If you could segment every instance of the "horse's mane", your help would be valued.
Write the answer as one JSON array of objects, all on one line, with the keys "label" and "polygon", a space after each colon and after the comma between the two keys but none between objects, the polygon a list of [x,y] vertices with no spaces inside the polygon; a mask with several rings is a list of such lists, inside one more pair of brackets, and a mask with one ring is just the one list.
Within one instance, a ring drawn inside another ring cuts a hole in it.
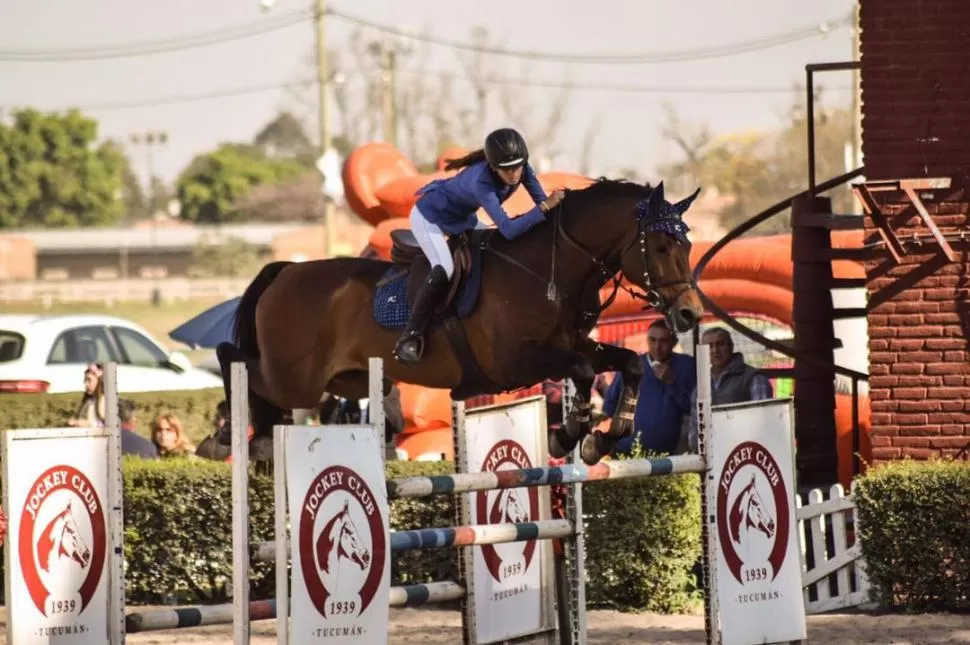
[{"label": "horse's mane", "polygon": [[612,179],[600,176],[589,185],[580,189],[567,189],[564,201],[571,200],[574,204],[578,201],[592,200],[610,196],[637,198],[645,198],[652,192],[653,188],[649,183],[641,184],[625,179]]}]

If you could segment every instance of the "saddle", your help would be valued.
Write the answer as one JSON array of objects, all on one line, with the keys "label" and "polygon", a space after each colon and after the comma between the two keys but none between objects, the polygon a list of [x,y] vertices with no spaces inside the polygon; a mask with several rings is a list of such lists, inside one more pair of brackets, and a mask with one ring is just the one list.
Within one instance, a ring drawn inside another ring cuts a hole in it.
[{"label": "saddle", "polygon": [[[408,284],[409,299],[413,298],[430,271],[430,264],[413,234],[409,229],[394,229],[390,234],[392,245],[390,257],[397,270],[381,282],[388,282],[406,273],[410,273]],[[486,230],[478,229],[449,237],[448,244],[451,251],[454,268],[447,293],[435,311],[436,314],[441,314],[451,306],[461,287],[472,271],[474,258],[472,248],[479,244]]]},{"label": "saddle", "polygon": [[[452,348],[462,367],[462,380],[450,393],[455,400],[462,400],[482,391],[497,393],[506,389],[488,379],[481,370],[461,322],[473,313],[481,290],[484,241],[495,229],[474,229],[448,238],[448,243],[455,269],[445,296],[432,314],[432,324],[436,321],[443,325]],[[379,321],[385,319],[392,320],[402,328],[410,305],[430,272],[431,266],[411,230],[398,229],[391,232],[392,246],[390,256],[393,264],[378,282],[375,298],[375,311],[381,310]],[[395,295],[397,281],[405,281],[403,298]]]}]

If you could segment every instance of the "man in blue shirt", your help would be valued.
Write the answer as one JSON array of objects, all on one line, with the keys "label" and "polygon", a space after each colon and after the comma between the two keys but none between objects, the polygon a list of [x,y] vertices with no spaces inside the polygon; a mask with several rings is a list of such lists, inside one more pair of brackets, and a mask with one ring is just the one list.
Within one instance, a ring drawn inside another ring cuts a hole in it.
[{"label": "man in blue shirt", "polygon": [[[630,454],[635,440],[639,442],[645,451],[672,454],[676,452],[681,441],[682,428],[686,428],[684,419],[689,419],[691,396],[696,384],[696,365],[693,357],[672,351],[678,340],[664,319],[659,319],[650,326],[647,336],[648,350],[642,357],[644,364],[644,374],[640,381],[633,434],[618,441],[615,450],[616,454]],[[623,387],[621,374],[617,374],[604,399],[603,411],[611,417],[616,413]]]}]

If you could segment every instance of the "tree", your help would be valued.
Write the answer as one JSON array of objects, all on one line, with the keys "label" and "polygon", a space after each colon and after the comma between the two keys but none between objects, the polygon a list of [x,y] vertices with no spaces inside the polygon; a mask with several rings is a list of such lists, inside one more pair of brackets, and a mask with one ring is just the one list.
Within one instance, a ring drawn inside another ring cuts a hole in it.
[{"label": "tree", "polygon": [[295,158],[308,165],[312,164],[316,157],[313,143],[307,134],[300,120],[288,111],[282,111],[270,121],[255,135],[253,143],[260,148],[267,157],[274,158]]},{"label": "tree", "polygon": [[97,122],[74,110],[62,114],[26,109],[12,112],[12,125],[0,124],[0,228],[41,227],[45,228],[108,225],[116,222],[124,214],[124,205],[121,199],[125,158],[118,146],[108,143],[95,146],[98,132]]},{"label": "tree", "polygon": [[[718,193],[734,198],[721,210],[721,223],[728,228],[733,228],[767,208],[807,188],[807,116],[804,107],[804,92],[796,92],[782,127],[777,130],[755,130],[730,133],[715,138],[708,127],[683,123],[671,109],[667,108],[667,122],[663,129],[664,137],[676,145],[682,156],[682,160],[660,167],[661,177],[686,190],[698,186],[715,188]],[[819,93],[815,99],[817,105],[815,118],[816,174],[820,181],[844,174],[844,151],[851,138],[851,114],[848,109],[824,107]],[[755,234],[766,234],[790,230],[790,212],[778,215],[751,231]],[[831,191],[835,212],[847,212],[853,198],[848,188],[844,186]]]},{"label": "tree", "polygon": [[255,145],[228,143],[222,145],[215,151],[197,156],[180,176],[177,183],[178,198],[181,203],[181,217],[197,223],[221,223],[245,219],[239,205],[256,186],[278,183],[294,179],[311,170],[306,164],[290,158],[270,159]]}]

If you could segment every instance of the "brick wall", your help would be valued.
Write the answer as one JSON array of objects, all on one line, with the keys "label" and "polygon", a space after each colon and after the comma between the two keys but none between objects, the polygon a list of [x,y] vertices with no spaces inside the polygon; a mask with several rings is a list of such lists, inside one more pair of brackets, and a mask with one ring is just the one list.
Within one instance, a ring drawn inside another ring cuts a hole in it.
[{"label": "brick wall", "polygon": [[[860,13],[862,70],[863,150],[868,180],[944,176],[953,177],[953,188],[920,195],[940,229],[950,233],[967,228],[970,175],[970,3],[966,0],[862,0]],[[930,244],[925,244],[896,267],[886,254],[868,262],[870,379],[873,459],[879,461],[908,455],[921,458],[957,453],[970,444],[970,357],[967,340],[970,335],[970,268],[966,245],[954,244],[958,260],[951,264]],[[905,195],[892,193],[875,194],[898,235],[928,234]],[[878,241],[872,221],[867,222],[867,238]]]}]

